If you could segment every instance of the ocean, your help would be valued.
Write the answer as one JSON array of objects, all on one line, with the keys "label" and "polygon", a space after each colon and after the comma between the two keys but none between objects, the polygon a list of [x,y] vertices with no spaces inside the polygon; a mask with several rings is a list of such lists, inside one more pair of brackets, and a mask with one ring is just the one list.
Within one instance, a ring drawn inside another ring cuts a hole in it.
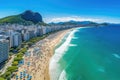
[{"label": "ocean", "polygon": [[120,25],[107,25],[109,26],[97,27],[93,27],[77,28],[73,30],[67,34],[65,36],[62,40],[60,44],[56,47],[54,55],[51,60],[50,62],[50,66],[49,67],[51,80],[120,80]]}]

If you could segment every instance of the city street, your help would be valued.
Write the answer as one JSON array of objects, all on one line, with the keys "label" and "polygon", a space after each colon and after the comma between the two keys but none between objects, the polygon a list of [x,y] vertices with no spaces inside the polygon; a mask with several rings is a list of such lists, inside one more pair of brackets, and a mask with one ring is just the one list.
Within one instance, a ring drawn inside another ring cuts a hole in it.
[{"label": "city street", "polygon": [[0,69],[1,74],[0,75],[4,74],[5,73],[7,68],[11,66],[14,59],[15,55],[12,55],[10,61],[9,59],[8,64],[7,62],[1,70]]}]

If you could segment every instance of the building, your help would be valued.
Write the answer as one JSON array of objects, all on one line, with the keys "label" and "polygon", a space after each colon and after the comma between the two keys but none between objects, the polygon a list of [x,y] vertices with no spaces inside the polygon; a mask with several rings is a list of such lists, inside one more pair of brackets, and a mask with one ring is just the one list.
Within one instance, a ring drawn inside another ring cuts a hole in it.
[{"label": "building", "polygon": [[22,41],[22,37],[20,33],[15,33],[13,36],[13,44],[14,46],[12,47],[16,47],[20,45],[21,45]]},{"label": "building", "polygon": [[46,27],[42,26],[42,34],[46,34]]},{"label": "building", "polygon": [[37,27],[36,29],[35,27],[35,34],[36,36],[40,36],[41,34],[41,27]]},{"label": "building", "polygon": [[10,47],[13,47],[14,46],[13,42],[14,43],[13,39],[14,31],[13,30],[9,30],[8,32],[9,40]]},{"label": "building", "polygon": [[10,47],[15,47],[19,46],[22,42],[22,37],[21,33],[11,30],[10,29],[8,33],[10,42]]},{"label": "building", "polygon": [[24,41],[28,41],[30,38],[29,32],[28,31],[23,34],[23,39]]},{"label": "building", "polygon": [[35,32],[36,31],[32,30],[27,31],[29,32],[29,35],[30,39],[35,37]]},{"label": "building", "polygon": [[1,63],[7,60],[8,59],[9,47],[9,41],[4,39],[0,39],[0,63]]}]

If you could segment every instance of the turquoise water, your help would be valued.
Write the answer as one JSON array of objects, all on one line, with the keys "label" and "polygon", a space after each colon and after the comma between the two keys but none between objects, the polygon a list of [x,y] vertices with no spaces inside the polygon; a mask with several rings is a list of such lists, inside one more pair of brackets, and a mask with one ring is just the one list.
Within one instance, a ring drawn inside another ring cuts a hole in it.
[{"label": "turquoise water", "polygon": [[108,26],[96,28],[97,27],[88,28],[90,27],[84,28],[78,28],[72,31],[67,37],[67,38],[65,37],[62,44],[55,50],[55,54],[51,60],[50,66],[50,70],[51,80],[120,80],[120,26],[118,25],[110,25]]}]

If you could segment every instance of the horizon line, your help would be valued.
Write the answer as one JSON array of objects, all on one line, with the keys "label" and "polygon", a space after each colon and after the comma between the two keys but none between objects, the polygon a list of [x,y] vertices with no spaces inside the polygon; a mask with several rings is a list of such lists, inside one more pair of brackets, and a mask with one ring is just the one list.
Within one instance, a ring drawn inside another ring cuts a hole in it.
[{"label": "horizon line", "polygon": [[[46,16],[48,17],[44,16],[41,17],[43,17],[43,21],[46,23],[53,23],[51,22],[55,23],[62,22],[75,21],[90,21],[100,23],[109,23],[120,24],[120,18],[112,17],[108,16],[110,17],[106,16],[103,17],[99,16],[91,16],[93,17],[89,16],[85,15],[87,16],[83,15],[85,16],[74,16],[76,15],[72,16],[74,15],[70,15],[68,16],[53,16],[55,17],[51,16]],[[10,16],[18,15],[20,13],[15,13],[17,14],[13,14],[0,16],[0,19]],[[40,13],[40,12],[39,11],[39,13]]]}]

